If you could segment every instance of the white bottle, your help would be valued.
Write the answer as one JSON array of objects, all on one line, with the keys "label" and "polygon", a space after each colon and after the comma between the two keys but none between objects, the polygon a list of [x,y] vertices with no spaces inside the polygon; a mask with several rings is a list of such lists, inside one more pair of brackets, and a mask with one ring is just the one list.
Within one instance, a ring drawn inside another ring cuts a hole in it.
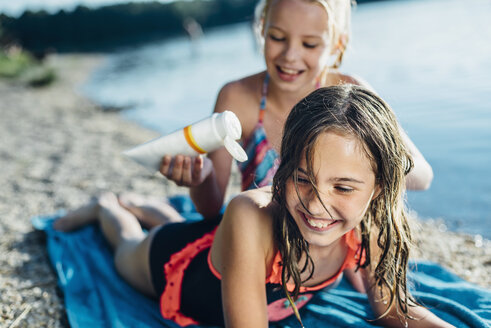
[{"label": "white bottle", "polygon": [[188,156],[195,156],[213,151],[224,146],[231,155],[238,161],[242,162],[247,160],[247,155],[240,145],[235,141],[241,138],[242,129],[240,122],[235,114],[230,111],[225,111],[221,113],[214,113],[209,117],[168,134],[149,141],[123,152],[127,156],[154,172],[159,170],[163,156],[168,155],[174,156],[180,154]]}]

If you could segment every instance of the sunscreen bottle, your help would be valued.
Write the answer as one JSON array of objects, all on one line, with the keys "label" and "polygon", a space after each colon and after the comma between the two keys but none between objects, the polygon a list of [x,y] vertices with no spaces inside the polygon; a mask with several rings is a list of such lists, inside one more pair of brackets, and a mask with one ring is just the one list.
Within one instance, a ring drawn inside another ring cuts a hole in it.
[{"label": "sunscreen bottle", "polygon": [[168,155],[174,156],[179,154],[187,156],[195,156],[213,151],[224,146],[234,159],[240,162],[247,161],[247,155],[240,145],[236,140],[240,139],[242,132],[241,124],[236,115],[230,111],[225,111],[221,113],[214,113],[211,116],[168,134],[149,141],[123,152],[125,155],[154,172],[159,170],[163,156]]}]

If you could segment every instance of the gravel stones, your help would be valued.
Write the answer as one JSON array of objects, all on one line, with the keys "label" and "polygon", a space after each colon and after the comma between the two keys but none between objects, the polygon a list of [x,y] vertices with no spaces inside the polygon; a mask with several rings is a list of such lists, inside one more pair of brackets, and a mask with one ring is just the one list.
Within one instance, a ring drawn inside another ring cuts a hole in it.
[{"label": "gravel stones", "polygon": [[[63,208],[73,208],[84,203],[92,196],[108,190],[116,192],[130,191],[160,197],[180,193],[187,193],[187,189],[177,187],[158,175],[152,175],[135,163],[121,156],[121,151],[157,136],[155,132],[149,131],[123,119],[117,113],[104,111],[77,93],[76,89],[87,77],[91,70],[101,63],[103,58],[91,55],[56,55],[49,58],[49,65],[55,68],[59,78],[49,87],[34,89],[12,84],[5,80],[0,80],[0,183],[1,187],[0,202],[0,327],[68,327],[62,298],[56,285],[56,278],[49,264],[43,234],[32,230],[29,218],[35,215],[52,213]],[[435,261],[440,263],[466,279],[486,287],[491,287],[491,246],[489,241],[475,236],[460,235],[439,230],[443,222],[435,221],[427,223],[419,222],[419,228],[415,228],[416,246],[414,256]],[[231,194],[238,192],[240,182],[235,168],[229,189]]]}]

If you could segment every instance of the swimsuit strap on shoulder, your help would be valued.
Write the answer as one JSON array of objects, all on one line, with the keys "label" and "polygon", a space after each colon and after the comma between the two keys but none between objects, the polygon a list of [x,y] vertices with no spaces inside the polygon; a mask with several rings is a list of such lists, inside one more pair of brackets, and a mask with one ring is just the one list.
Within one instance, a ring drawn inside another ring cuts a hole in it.
[{"label": "swimsuit strap on shoulder", "polygon": [[265,107],[266,109],[266,102],[268,87],[269,79],[269,75],[267,72],[266,74],[263,82],[261,94],[260,108],[259,119],[259,123],[261,123],[263,122]]}]

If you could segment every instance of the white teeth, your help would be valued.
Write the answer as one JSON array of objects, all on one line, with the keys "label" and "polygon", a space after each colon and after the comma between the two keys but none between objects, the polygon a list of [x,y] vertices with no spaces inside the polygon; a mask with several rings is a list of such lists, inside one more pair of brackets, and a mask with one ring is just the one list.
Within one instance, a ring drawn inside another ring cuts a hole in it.
[{"label": "white teeth", "polygon": [[285,73],[290,74],[292,75],[297,74],[300,72],[297,70],[290,69],[282,67],[281,68],[281,70]]},{"label": "white teeth", "polygon": [[327,227],[330,223],[318,221],[313,220],[309,219],[307,219],[308,223],[312,226],[317,228],[321,228],[322,229]]}]

